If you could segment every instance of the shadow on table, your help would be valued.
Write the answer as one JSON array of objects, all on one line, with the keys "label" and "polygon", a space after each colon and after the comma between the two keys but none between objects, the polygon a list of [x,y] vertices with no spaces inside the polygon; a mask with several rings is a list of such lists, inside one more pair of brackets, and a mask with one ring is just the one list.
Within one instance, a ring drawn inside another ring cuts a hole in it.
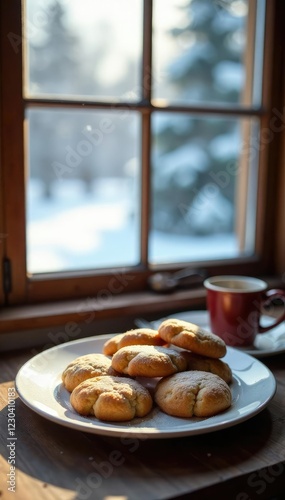
[{"label": "shadow on table", "polygon": [[[228,496],[227,499],[244,500],[255,498],[254,494],[263,480],[267,489],[266,479],[250,475],[244,476],[249,467],[253,472],[264,466],[264,462],[258,458],[258,453],[266,447],[273,430],[270,412],[266,409],[256,416],[247,421],[233,427],[206,434],[172,439],[150,439],[140,440],[132,437],[116,438],[91,434],[67,428],[46,419],[32,411],[17,398],[15,407],[16,423],[16,469],[45,483],[75,491],[75,499],[94,498],[99,499],[109,495],[125,495],[129,500],[133,500],[134,487],[138,489],[136,499],[156,500],[169,498],[193,499],[207,498],[211,490],[211,497],[222,480],[226,486],[228,480],[229,494],[233,494],[233,487],[237,488],[238,494],[245,492],[245,496]],[[9,457],[9,449],[5,440],[5,429],[7,429],[7,406],[0,412],[1,430],[4,439],[0,449],[6,461]],[[156,497],[151,497],[157,483],[162,486]],[[211,483],[217,483],[217,487],[206,488]],[[260,500],[264,498],[260,492],[256,498]],[[186,491],[194,491],[186,496],[182,493]],[[242,479],[228,479],[242,475]],[[275,483],[280,480],[279,475],[275,479]],[[271,477],[276,472],[272,468]],[[194,493],[199,488],[201,493]],[[205,497],[201,496],[205,489]]]}]

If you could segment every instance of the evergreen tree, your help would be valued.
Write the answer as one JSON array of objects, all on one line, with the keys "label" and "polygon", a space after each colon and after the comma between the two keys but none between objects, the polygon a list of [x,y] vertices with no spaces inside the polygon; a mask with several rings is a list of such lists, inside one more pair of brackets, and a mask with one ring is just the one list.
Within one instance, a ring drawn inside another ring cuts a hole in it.
[{"label": "evergreen tree", "polygon": [[[222,120],[215,116],[195,115],[169,115],[157,114],[153,122],[154,136],[153,175],[154,190],[153,203],[153,227],[157,229],[188,234],[221,231],[232,231],[234,222],[233,215],[233,203],[235,195],[235,176],[231,176],[230,181],[221,191],[218,185],[216,191],[217,197],[216,210],[209,212],[208,225],[201,209],[209,210],[211,195],[205,200],[205,187],[215,179],[215,174],[225,169],[227,164],[236,161],[237,149],[238,125],[236,120],[226,119]],[[244,16],[233,15],[231,11],[231,0],[217,2],[213,0],[191,0],[182,7],[186,19],[183,28],[173,28],[170,33],[174,37],[190,37],[194,43],[168,66],[168,80],[171,84],[175,103],[190,103],[196,105],[225,105],[240,102],[243,88],[243,66],[241,60],[243,54]],[[228,218],[223,209],[228,206]],[[194,208],[200,204],[200,212]],[[202,217],[199,225],[198,215]],[[214,215],[217,221],[213,225]]]},{"label": "evergreen tree", "polygon": [[[49,5],[48,21],[38,32],[38,36],[29,38],[28,63],[29,74],[28,93],[33,97],[50,97],[67,94],[71,95],[78,90],[79,83],[78,40],[65,26],[65,12],[60,2],[56,0]],[[41,109],[29,110],[29,132],[30,142],[29,151],[31,176],[40,179],[43,183],[44,190],[43,195],[48,198],[52,196],[52,183],[56,177],[52,167],[52,162],[59,153],[59,140],[61,134],[66,137],[72,137],[74,132],[72,123],[55,110]],[[55,129],[58,133],[55,138]]]},{"label": "evergreen tree", "polygon": [[81,86],[79,66],[79,45],[78,40],[75,35],[68,30],[65,24],[65,12],[60,1],[56,0],[49,7],[49,13],[48,22],[42,27],[41,34],[36,41],[31,36],[29,48],[29,67],[30,71],[29,80],[29,84],[30,92],[34,95],[40,94],[41,95],[64,94],[71,95],[78,92]]}]

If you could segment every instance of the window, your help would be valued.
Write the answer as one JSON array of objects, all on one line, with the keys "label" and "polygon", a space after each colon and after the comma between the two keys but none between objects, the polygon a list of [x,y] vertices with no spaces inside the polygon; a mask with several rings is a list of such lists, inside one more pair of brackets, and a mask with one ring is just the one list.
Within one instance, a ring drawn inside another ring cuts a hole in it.
[{"label": "window", "polygon": [[272,29],[273,3],[262,0],[110,0],[103,1],[27,0],[22,3],[12,0],[2,4],[2,181],[3,197],[1,246],[3,269],[6,279],[2,300],[11,305],[81,297],[92,294],[110,282],[110,277],[123,276],[129,292],[146,290],[148,276],[158,270],[176,270],[191,266],[214,272],[230,270],[255,273],[265,270],[266,221],[263,217],[267,197],[268,151],[275,131],[269,124],[275,109],[278,120],[278,108],[272,108],[272,72],[269,65],[273,52],[273,44],[268,42]]}]

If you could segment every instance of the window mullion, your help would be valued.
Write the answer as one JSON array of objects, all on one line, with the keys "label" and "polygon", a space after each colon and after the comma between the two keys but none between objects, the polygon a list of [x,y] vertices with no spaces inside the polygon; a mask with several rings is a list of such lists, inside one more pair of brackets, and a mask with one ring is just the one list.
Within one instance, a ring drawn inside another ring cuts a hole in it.
[{"label": "window mullion", "polygon": [[194,104],[181,105],[171,104],[165,104],[165,101],[160,103],[158,99],[154,100],[150,98],[150,92],[148,86],[150,85],[151,73],[147,65],[145,73],[142,76],[142,81],[141,85],[144,93],[149,95],[146,97],[142,96],[142,101],[133,103],[129,102],[119,101],[114,103],[99,101],[69,100],[37,98],[29,98],[24,101],[29,108],[55,108],[59,109],[64,108],[81,109],[92,109],[131,110],[142,112],[157,111],[162,112],[185,113],[214,115],[218,114],[228,116],[239,116],[243,117],[262,116],[266,113],[266,109],[261,106],[251,106],[229,105],[225,106],[217,104],[211,105],[204,104],[201,106]]},{"label": "window mullion", "polygon": [[148,250],[150,215],[150,167],[151,145],[151,92],[152,70],[152,0],[144,0],[143,30],[142,83],[142,101],[145,108],[142,114],[142,146],[141,153],[142,157],[141,194],[141,261],[144,266],[148,268]]},{"label": "window mullion", "polygon": [[[269,129],[270,112],[274,107],[276,100],[272,101],[271,74],[271,58],[267,56],[272,52],[275,33],[267,32],[265,52],[265,78],[263,88],[263,105],[251,104],[250,98],[245,100],[242,106],[202,103],[186,105],[167,105],[161,100],[152,100],[151,83],[155,84],[155,72],[152,68],[152,18],[153,0],[143,0],[143,40],[141,86],[141,99],[135,102],[122,101],[115,103],[72,100],[31,98],[22,99],[22,57],[21,2],[17,0],[11,0],[0,4],[1,71],[3,78],[1,93],[2,108],[0,118],[3,125],[0,140],[3,148],[0,193],[3,200],[3,209],[0,213],[0,233],[4,236],[0,241],[0,273],[3,257],[7,257],[12,263],[12,292],[8,294],[9,304],[39,301],[51,300],[56,296],[61,299],[77,296],[95,295],[94,285],[100,289],[108,288],[108,284],[113,282],[115,270],[107,269],[102,277],[97,271],[83,273],[67,278],[58,274],[51,277],[45,276],[27,280],[26,263],[25,173],[24,164],[24,137],[23,128],[25,108],[70,108],[126,110],[141,115],[141,161],[142,165],[141,186],[141,266],[122,270],[122,275],[135,273],[136,279],[130,282],[129,288],[136,291],[145,287],[148,272],[149,236],[151,225],[151,154],[152,136],[151,125],[153,113],[180,113],[198,115],[202,118],[206,115],[243,118],[257,117],[260,121],[261,129]],[[273,158],[268,153],[274,149],[268,144],[261,151],[258,204],[257,213],[257,256],[264,254],[266,229],[265,222],[269,221],[265,204],[268,188],[265,181],[269,176],[268,158]],[[245,168],[243,182],[238,185],[240,199],[238,206],[238,222],[243,230],[246,220],[246,214],[242,207],[246,194],[247,172]],[[267,2],[271,29],[275,2]],[[252,65],[253,38],[252,36],[247,61],[248,68]],[[205,263],[214,273],[219,267],[219,262]],[[250,135],[245,126],[244,130],[245,144]],[[0,284],[0,303],[4,301],[1,282]],[[257,0],[250,4],[253,15]],[[247,265],[246,257],[240,266]],[[231,266],[238,265],[232,260]],[[251,89],[251,83],[246,89]]]}]

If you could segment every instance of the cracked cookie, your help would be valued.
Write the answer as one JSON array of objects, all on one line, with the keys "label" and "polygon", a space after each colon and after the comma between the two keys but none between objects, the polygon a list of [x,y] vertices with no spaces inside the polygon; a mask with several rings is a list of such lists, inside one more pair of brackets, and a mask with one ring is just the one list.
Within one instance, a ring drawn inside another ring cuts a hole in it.
[{"label": "cracked cookie", "polygon": [[181,353],[187,362],[187,370],[195,370],[209,372],[217,375],[222,378],[225,382],[229,384],[232,380],[232,371],[228,364],[220,359],[207,357],[199,355],[189,351],[181,351]]},{"label": "cracked cookie", "polygon": [[166,319],[159,325],[158,332],[161,338],[166,342],[174,345],[183,349],[189,350],[197,354],[213,358],[220,358],[225,356],[227,348],[225,342],[218,336],[194,324],[184,321],[176,319]]},{"label": "cracked cookie", "polygon": [[225,381],[218,376],[214,374],[201,371],[190,371],[175,374],[160,380],[156,386],[154,398],[156,403],[162,411],[172,416],[183,417],[208,417],[213,416],[230,407],[232,400],[231,392],[229,387]]},{"label": "cracked cookie", "polygon": [[85,380],[89,379],[96,376],[111,375],[115,376],[119,374],[112,368],[111,359],[103,354],[99,353],[95,353],[93,354],[89,354],[78,357],[68,364],[62,374],[62,381],[64,386],[69,392],[73,391],[75,387]]},{"label": "cracked cookie", "polygon": [[100,376],[85,381],[78,385],[71,394],[70,401],[73,408],[82,416],[93,415],[97,418],[104,421],[129,421],[136,417],[143,417],[149,413],[152,408],[153,401],[147,389],[135,380],[122,377]]},{"label": "cracked cookie", "polygon": [[103,347],[103,353],[111,356],[120,349],[127,346],[134,345],[154,345],[161,346],[165,343],[156,330],[145,328],[140,328],[134,329],[121,334],[119,334],[106,341]]},{"label": "cracked cookie", "polygon": [[118,372],[126,374],[133,377],[139,376],[144,377],[163,377],[185,370],[187,367],[187,363],[184,357],[177,351],[173,349],[158,346],[140,345],[135,345],[122,348],[115,353],[112,359],[112,367]]}]

